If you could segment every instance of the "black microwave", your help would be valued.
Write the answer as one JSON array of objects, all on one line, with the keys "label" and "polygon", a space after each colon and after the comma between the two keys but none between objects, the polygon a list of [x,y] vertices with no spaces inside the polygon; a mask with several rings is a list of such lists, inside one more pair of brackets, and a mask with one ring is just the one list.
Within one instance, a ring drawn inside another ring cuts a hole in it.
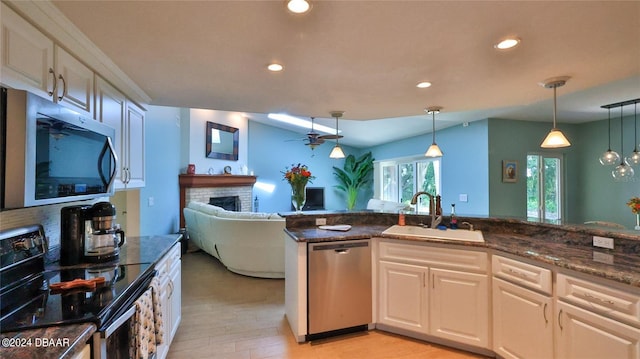
[{"label": "black microwave", "polygon": [[114,129],[65,107],[26,91],[3,88],[0,100],[0,117],[4,134],[2,157],[2,192],[3,208],[16,208],[83,200],[113,195],[117,163],[117,157],[112,143],[115,133]]}]

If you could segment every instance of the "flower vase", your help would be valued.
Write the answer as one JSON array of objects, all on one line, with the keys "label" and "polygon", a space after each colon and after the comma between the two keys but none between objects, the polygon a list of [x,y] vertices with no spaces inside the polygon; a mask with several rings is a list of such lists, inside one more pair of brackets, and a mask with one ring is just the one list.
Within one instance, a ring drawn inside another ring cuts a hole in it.
[{"label": "flower vase", "polygon": [[306,183],[302,183],[300,184],[291,184],[292,191],[291,196],[291,201],[296,213],[301,213],[306,201]]},{"label": "flower vase", "polygon": [[640,213],[637,213],[636,216],[636,224],[634,228],[636,230],[640,231]]}]

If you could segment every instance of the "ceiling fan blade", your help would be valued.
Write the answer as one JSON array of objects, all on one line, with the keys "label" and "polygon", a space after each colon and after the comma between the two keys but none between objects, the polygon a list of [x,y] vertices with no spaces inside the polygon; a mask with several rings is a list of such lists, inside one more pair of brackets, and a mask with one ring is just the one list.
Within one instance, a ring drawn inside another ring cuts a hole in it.
[{"label": "ceiling fan blade", "polygon": [[327,140],[331,140],[340,139],[344,137],[345,136],[339,135],[324,135],[317,137],[320,139]]}]

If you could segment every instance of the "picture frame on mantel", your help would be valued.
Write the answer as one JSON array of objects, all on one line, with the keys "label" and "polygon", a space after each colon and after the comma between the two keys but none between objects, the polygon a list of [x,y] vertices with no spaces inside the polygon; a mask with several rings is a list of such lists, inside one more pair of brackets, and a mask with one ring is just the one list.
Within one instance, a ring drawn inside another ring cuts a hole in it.
[{"label": "picture frame on mantel", "polygon": [[205,139],[206,157],[209,158],[238,161],[239,128],[237,128],[215,123],[213,122],[207,121],[206,126],[206,135]]},{"label": "picture frame on mantel", "polygon": [[518,179],[518,166],[517,161],[513,160],[502,160],[502,181],[506,183],[516,183]]}]

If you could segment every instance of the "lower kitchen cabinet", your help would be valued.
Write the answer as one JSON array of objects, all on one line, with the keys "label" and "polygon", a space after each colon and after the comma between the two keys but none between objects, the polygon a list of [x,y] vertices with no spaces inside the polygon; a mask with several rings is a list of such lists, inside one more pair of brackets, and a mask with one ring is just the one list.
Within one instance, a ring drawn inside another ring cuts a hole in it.
[{"label": "lower kitchen cabinet", "polygon": [[164,332],[163,343],[157,347],[157,359],[165,359],[180,322],[181,318],[181,262],[180,258],[181,252],[181,246],[178,242],[164,258],[159,261],[155,268],[158,273],[160,284],[160,298],[164,327]]},{"label": "lower kitchen cabinet", "polygon": [[569,359],[574,358],[600,358],[635,359],[640,358],[640,329],[635,328],[605,317],[563,302],[557,301],[556,316],[558,320],[558,329],[556,337],[557,353],[556,357]]},{"label": "lower kitchen cabinet", "polygon": [[431,282],[430,307],[430,334],[439,337],[457,342],[484,348],[489,348],[489,319],[490,307],[487,274],[470,273],[454,270],[430,268]]},{"label": "lower kitchen cabinet", "polygon": [[477,251],[445,248],[383,239],[379,241],[378,280],[378,313],[377,322],[383,325],[383,329],[406,334],[414,333],[419,337],[438,342],[440,338],[449,343],[458,343],[464,346],[485,349],[490,349],[490,317],[489,284],[487,274],[488,253]]},{"label": "lower kitchen cabinet", "polygon": [[379,273],[379,289],[378,298],[379,312],[378,321],[383,324],[426,334],[428,333],[428,284],[428,268],[406,264],[380,261],[378,265]]},{"label": "lower kitchen cabinet", "polygon": [[552,298],[514,284],[498,278],[493,278],[493,350],[503,358],[553,358],[553,321]]}]

